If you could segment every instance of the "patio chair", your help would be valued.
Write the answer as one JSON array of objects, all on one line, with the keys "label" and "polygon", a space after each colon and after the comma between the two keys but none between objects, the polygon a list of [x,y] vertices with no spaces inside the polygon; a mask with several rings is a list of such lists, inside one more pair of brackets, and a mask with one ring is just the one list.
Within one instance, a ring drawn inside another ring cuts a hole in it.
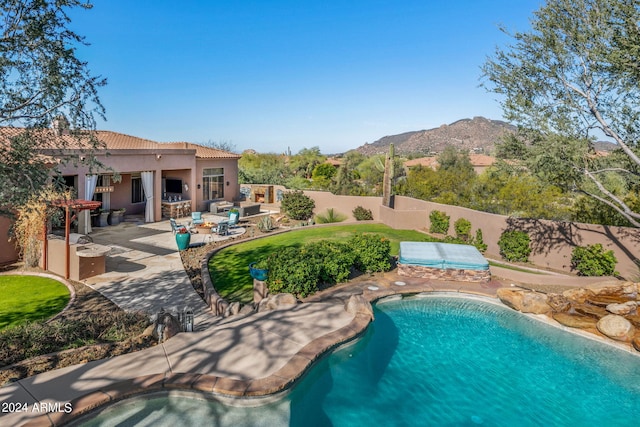
[{"label": "patio chair", "polygon": [[203,218],[202,220],[202,213],[200,212],[192,212],[191,214],[193,227],[204,223],[205,222]]},{"label": "patio chair", "polygon": [[237,211],[230,211],[229,213],[229,217],[228,224],[230,228],[236,227],[239,221],[239,212]]},{"label": "patio chair", "polygon": [[221,236],[227,236],[229,233],[229,222],[227,221],[220,221],[217,226],[212,229],[214,232]]},{"label": "patio chair", "polygon": [[170,222],[173,235],[174,233],[175,235],[177,231],[182,228],[186,228],[184,225],[177,223],[175,219],[174,218],[170,218]]}]

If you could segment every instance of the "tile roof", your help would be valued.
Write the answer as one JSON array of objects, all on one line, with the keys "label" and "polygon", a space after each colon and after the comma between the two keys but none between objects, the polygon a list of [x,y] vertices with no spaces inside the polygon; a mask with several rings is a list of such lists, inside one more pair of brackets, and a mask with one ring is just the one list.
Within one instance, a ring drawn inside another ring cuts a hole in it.
[{"label": "tile roof", "polygon": [[[196,158],[223,158],[236,159],[241,157],[240,155],[222,150],[185,142],[162,143],[142,138],[111,131],[95,131],[94,134],[101,144],[101,148],[108,150],[155,150],[178,149],[195,150]],[[44,149],[91,149],[91,144],[88,136],[56,135],[52,129],[36,129],[31,132],[36,132],[42,137],[39,146]],[[9,127],[0,127],[0,146],[8,147],[9,139],[25,132],[25,128]]]},{"label": "tile roof", "polygon": [[196,158],[240,158],[241,155],[234,153],[210,147],[204,146],[197,144],[185,142],[171,142],[169,143],[161,143],[161,148],[173,148],[196,149]]},{"label": "tile roof", "polygon": [[434,157],[422,157],[424,158],[420,158],[409,160],[405,162],[404,161],[404,166],[409,168],[419,166],[436,168],[435,167],[437,164],[437,159]]}]

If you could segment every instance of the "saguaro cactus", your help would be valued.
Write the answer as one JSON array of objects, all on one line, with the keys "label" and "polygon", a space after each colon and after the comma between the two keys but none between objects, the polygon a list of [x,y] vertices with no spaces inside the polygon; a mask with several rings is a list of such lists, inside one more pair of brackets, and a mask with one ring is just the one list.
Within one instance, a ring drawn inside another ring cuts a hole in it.
[{"label": "saguaro cactus", "polygon": [[390,143],[389,152],[385,160],[385,166],[383,180],[383,205],[387,207],[391,207],[392,180],[395,175],[394,166],[394,145]]}]

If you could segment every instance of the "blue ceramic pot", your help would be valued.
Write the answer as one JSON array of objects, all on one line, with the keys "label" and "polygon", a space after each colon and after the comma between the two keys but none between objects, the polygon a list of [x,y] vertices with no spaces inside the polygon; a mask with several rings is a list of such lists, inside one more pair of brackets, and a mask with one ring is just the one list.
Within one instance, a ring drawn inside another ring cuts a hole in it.
[{"label": "blue ceramic pot", "polygon": [[178,248],[178,250],[185,250],[189,247],[190,241],[190,237],[191,237],[190,233],[176,233],[175,235]]},{"label": "blue ceramic pot", "polygon": [[254,267],[256,263],[255,262],[250,264],[249,265],[249,270],[251,277],[257,280],[264,281],[267,279],[268,275],[268,269],[259,269]]}]

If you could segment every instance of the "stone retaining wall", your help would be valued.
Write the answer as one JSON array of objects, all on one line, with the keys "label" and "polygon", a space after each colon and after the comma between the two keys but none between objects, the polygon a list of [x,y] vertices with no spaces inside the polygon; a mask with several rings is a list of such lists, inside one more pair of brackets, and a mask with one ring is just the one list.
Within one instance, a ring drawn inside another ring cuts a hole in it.
[{"label": "stone retaining wall", "polygon": [[478,270],[456,269],[445,269],[422,266],[407,264],[402,264],[398,263],[398,275],[403,276],[439,280],[453,281],[474,282],[489,282],[491,279],[491,275],[490,270]]}]

